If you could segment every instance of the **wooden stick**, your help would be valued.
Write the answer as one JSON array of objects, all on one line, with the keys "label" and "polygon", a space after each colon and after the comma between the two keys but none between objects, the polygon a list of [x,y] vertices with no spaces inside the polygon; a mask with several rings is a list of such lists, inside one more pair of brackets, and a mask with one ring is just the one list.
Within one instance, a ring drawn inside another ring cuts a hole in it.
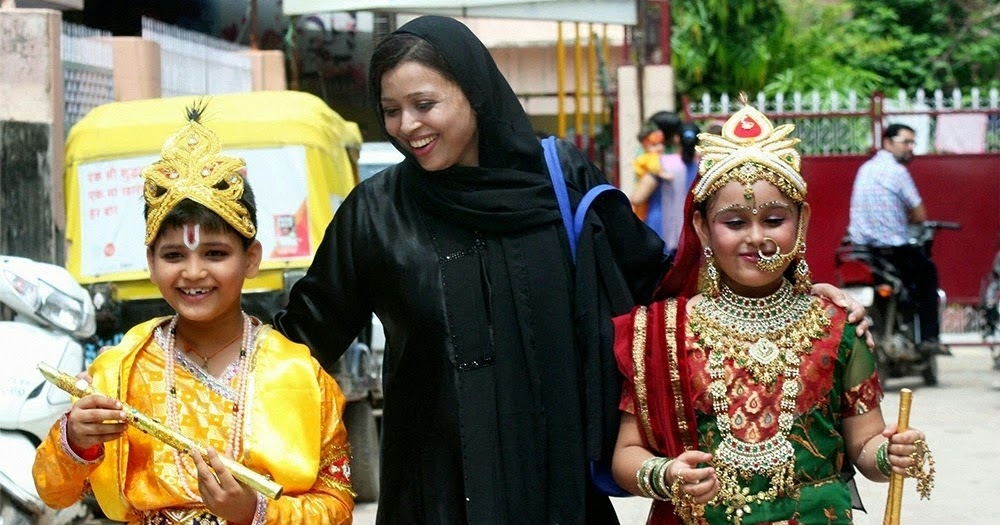
[{"label": "wooden stick", "polygon": [[[904,477],[894,472],[891,475],[888,496],[884,518],[883,525],[899,525],[900,521],[901,506],[903,489]],[[897,423],[897,432],[902,432],[908,429],[910,410],[912,399],[912,390],[903,387],[900,392],[900,401],[898,418]]]}]

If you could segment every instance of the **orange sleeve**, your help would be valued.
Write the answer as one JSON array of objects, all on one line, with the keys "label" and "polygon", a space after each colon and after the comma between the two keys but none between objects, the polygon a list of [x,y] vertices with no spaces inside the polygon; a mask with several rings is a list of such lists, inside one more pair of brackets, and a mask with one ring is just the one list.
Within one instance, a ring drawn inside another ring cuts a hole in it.
[{"label": "orange sleeve", "polygon": [[320,471],[312,488],[307,492],[293,496],[283,496],[267,503],[265,523],[272,524],[295,523],[307,523],[319,525],[351,524],[354,505],[354,495],[350,481],[350,450],[347,438],[347,431],[342,418],[346,402],[337,382],[320,368],[317,379],[323,394],[322,419],[322,447],[320,463]]},{"label": "orange sleeve", "polygon": [[94,459],[82,458],[74,453],[64,439],[65,415],[52,426],[49,433],[37,449],[32,471],[38,495],[47,506],[57,509],[66,508],[80,500],[86,492],[90,475],[103,459],[103,453]]}]

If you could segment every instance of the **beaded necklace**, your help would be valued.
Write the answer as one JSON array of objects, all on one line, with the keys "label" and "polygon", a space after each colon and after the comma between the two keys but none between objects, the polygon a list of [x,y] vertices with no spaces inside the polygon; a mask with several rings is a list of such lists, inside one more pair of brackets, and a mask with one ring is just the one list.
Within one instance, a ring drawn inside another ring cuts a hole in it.
[{"label": "beaded necklace", "polygon": [[[788,438],[795,419],[796,400],[800,387],[798,379],[802,356],[811,350],[812,340],[821,337],[830,323],[819,301],[807,295],[793,293],[791,284],[785,279],[776,293],[764,298],[749,298],[738,296],[723,285],[717,298],[706,297],[694,307],[691,317],[691,329],[708,353],[708,370],[711,380],[709,388],[721,440],[712,461],[720,481],[720,491],[710,504],[725,505],[727,519],[739,525],[744,515],[751,512],[750,504],[774,500],[778,495],[792,492],[794,479],[794,449]],[[730,393],[725,381],[725,362],[728,357],[735,367],[746,369],[754,381],[762,385],[772,385],[781,375],[781,407],[776,434],[760,442],[745,442],[733,434],[730,413]],[[742,484],[758,474],[770,480],[768,489],[751,494]]]},{"label": "beaded necklace", "polygon": [[[244,322],[241,347],[237,365],[237,390],[233,408],[234,420],[229,435],[229,447],[234,458],[239,457],[242,443],[242,432],[245,410],[240,409],[241,405],[245,405],[249,381],[249,351],[252,347],[255,338],[252,329],[251,319],[244,311],[242,314]],[[167,394],[167,426],[173,430],[179,430],[179,416],[177,404],[177,392],[175,378],[175,360],[176,356],[175,335],[178,316],[174,315],[164,335],[161,331],[164,341],[162,345],[166,355],[165,368],[165,379]],[[185,494],[194,501],[201,502],[201,497],[191,487],[187,479],[188,474],[196,478],[196,474],[190,474],[183,462],[179,450],[172,449],[174,462],[182,488]]]}]

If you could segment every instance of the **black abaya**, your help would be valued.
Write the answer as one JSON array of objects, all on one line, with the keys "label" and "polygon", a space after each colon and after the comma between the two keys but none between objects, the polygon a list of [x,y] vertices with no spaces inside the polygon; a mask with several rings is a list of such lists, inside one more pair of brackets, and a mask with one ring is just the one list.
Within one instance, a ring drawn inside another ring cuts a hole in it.
[{"label": "black abaya", "polygon": [[[649,299],[667,267],[659,238],[635,217],[626,201],[603,197],[595,203],[579,241],[577,266],[570,260],[568,243],[537,139],[519,103],[485,49],[466,27],[448,18],[421,17],[399,29],[429,40],[451,65],[478,118],[481,167],[454,167],[432,173],[422,170],[412,157],[363,183],[350,194],[331,223],[308,274],[293,288],[288,309],[276,316],[275,325],[292,339],[307,343],[329,369],[374,310],[384,324],[387,342],[383,373],[382,491],[378,523],[617,523],[609,499],[596,493],[588,479],[589,460],[609,455],[617,432],[619,381],[611,347],[611,317]],[[576,148],[562,142],[559,152],[573,203],[605,178]]]}]

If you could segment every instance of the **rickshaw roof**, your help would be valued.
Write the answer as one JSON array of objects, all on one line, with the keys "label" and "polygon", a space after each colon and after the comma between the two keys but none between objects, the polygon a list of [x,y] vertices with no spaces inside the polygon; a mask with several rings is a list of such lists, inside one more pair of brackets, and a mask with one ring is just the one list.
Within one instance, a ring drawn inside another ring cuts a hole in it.
[{"label": "rickshaw roof", "polygon": [[109,103],[96,107],[72,127],[67,139],[66,164],[109,158],[145,155],[159,153],[166,139],[186,123],[186,107],[207,101],[207,107],[201,122],[219,136],[224,148],[248,148],[279,145],[304,145],[322,150],[360,145],[362,138],[357,125],[344,119],[319,98],[309,93],[294,91],[258,91],[252,92],[203,96],[185,96]]}]

